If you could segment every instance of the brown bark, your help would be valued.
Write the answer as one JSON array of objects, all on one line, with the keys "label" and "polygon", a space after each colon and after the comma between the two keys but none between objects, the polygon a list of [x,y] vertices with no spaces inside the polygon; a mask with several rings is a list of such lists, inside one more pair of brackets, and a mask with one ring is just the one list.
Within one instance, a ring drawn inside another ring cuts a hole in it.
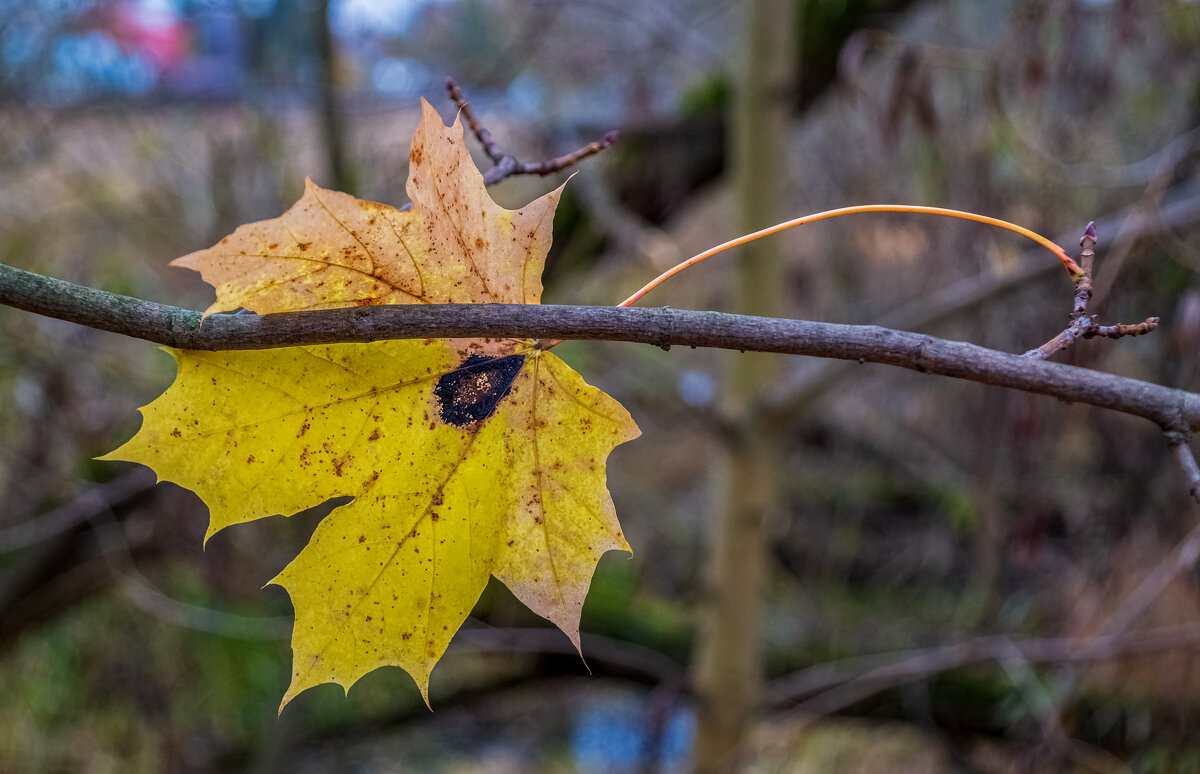
[{"label": "brown bark", "polygon": [[623,341],[663,346],[677,345],[799,355],[884,364],[1041,394],[1146,418],[1168,431],[1200,432],[1200,394],[1088,369],[996,351],[970,344],[870,325],[850,325],[660,308],[485,304],[381,306],[263,315],[212,315],[201,323],[202,313],[110,293],[43,276],[0,264],[0,304],[174,347],[207,350],[262,349],[301,345],[411,338],[476,336]]}]

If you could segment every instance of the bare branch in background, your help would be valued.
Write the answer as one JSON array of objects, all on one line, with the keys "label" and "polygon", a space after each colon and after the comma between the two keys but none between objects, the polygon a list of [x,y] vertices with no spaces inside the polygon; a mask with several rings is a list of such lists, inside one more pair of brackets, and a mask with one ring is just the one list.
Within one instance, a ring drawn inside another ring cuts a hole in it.
[{"label": "bare branch in background", "polygon": [[139,468],[88,489],[73,500],[33,519],[20,521],[13,526],[0,530],[0,554],[26,548],[61,534],[80,524],[90,520],[100,513],[108,511],[155,486],[155,475],[147,469]]},{"label": "bare branch in background", "polygon": [[823,663],[774,681],[770,688],[769,702],[776,707],[790,707],[799,714],[825,715],[837,711],[885,690],[948,671],[976,664],[1011,659],[1016,655],[1030,663],[1086,663],[1181,650],[1200,650],[1200,624],[1189,624],[1119,637],[1102,636],[1075,638],[1019,639],[1006,635],[991,635],[949,645],[904,652],[857,657],[838,662]]},{"label": "bare branch in background", "polygon": [[455,80],[449,77],[445,80],[447,92],[494,166],[484,173],[484,185],[491,186],[513,175],[549,175],[563,170],[590,156],[597,154],[614,144],[619,137],[619,131],[609,130],[600,140],[594,141],[576,150],[553,159],[528,163],[521,162],[514,156],[503,151],[495,141],[490,132],[475,115]]}]

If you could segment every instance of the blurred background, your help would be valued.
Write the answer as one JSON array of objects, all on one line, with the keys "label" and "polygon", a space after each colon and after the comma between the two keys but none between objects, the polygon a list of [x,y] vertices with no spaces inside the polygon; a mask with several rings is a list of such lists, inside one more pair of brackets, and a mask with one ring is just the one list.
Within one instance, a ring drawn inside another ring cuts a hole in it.
[{"label": "blurred background", "polygon": [[[0,307],[0,772],[718,772],[1200,772],[1200,513],[1154,426],[1050,399],[875,366],[618,344],[564,343],[560,355],[632,411],[645,434],[610,457],[609,483],[634,554],[602,560],[583,615],[585,667],[564,637],[493,582],[433,675],[431,714],[404,672],[381,668],[343,694],[335,685],[309,690],[276,715],[290,672],[291,604],[279,587],[260,588],[296,554],[328,507],[228,529],[201,548],[208,515],[199,499],[137,467],[93,461],[132,435],[141,407],[172,381],[172,359],[151,345]],[[450,117],[443,77],[453,75],[502,148],[528,162],[557,156],[619,128],[619,144],[582,164],[558,209],[545,301],[613,305],[673,262],[772,221],[851,204],[887,202],[948,206],[1010,219],[1075,248],[1088,220],[1100,227],[1095,311],[1105,323],[1163,318],[1152,336],[1080,344],[1055,359],[1200,391],[1200,11],[1196,0],[571,0],[0,0],[0,251],[4,263],[128,295],[202,310],[213,296],[195,273],[166,267],[171,258],[210,245],[244,222],[277,216],[301,195],[305,178],[400,206],[421,95]],[[1020,353],[1049,339],[1065,325],[1073,286],[1052,256],[1004,230],[922,215],[857,215],[805,227],[685,272],[641,303],[895,326]],[[491,190],[498,203],[515,208],[556,185],[564,178],[512,178]]]}]

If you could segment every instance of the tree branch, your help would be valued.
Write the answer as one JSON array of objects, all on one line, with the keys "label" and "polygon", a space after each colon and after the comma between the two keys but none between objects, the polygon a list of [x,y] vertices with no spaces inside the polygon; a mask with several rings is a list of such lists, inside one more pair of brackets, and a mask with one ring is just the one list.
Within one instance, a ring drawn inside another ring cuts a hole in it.
[{"label": "tree branch", "polygon": [[200,312],[113,294],[0,264],[0,303],[47,316],[179,348],[205,350],[234,350],[407,338],[516,337],[546,340],[575,339],[625,341],[666,347],[677,345],[769,352],[878,363],[1057,397],[1150,419],[1168,432],[1200,431],[1200,394],[1091,370],[987,349],[979,346],[870,325],[846,325],[676,309],[490,304],[379,306],[261,315],[215,315],[203,320]]},{"label": "tree branch", "polygon": [[148,470],[139,468],[88,489],[73,500],[35,518],[20,519],[12,526],[0,530],[0,554],[21,550],[55,537],[117,506],[150,489],[156,483],[155,476]]},{"label": "tree branch", "polygon": [[801,713],[819,715],[829,714],[889,688],[967,666],[994,661],[1017,655],[1032,663],[1085,663],[1137,656],[1146,656],[1176,650],[1194,650],[1200,647],[1200,625],[1189,624],[1171,628],[1150,630],[1117,638],[1105,636],[1073,638],[1023,639],[1002,635],[990,635],[958,643],[905,652],[864,656],[820,664],[776,680],[770,687],[769,703],[778,708],[790,707]]},{"label": "tree branch", "polygon": [[1093,280],[1095,257],[1095,247],[1098,242],[1096,223],[1090,221],[1080,242],[1082,249],[1080,260],[1082,275],[1077,279],[1072,312],[1069,317],[1070,322],[1066,329],[1041,346],[1025,353],[1026,357],[1048,358],[1055,353],[1070,346],[1077,340],[1099,337],[1116,338],[1145,335],[1154,331],[1159,323],[1159,317],[1151,317],[1139,323],[1127,324],[1099,325],[1096,321],[1096,315],[1087,315],[1087,308],[1093,294]]},{"label": "tree branch", "polygon": [[600,140],[594,141],[574,151],[555,158],[538,162],[522,163],[514,156],[503,151],[490,132],[475,115],[454,78],[446,77],[446,91],[494,166],[484,173],[484,184],[489,187],[513,175],[550,175],[570,167],[582,160],[605,150],[618,140],[619,132],[614,130],[607,131]]},{"label": "tree branch", "polygon": [[1189,445],[1190,433],[1168,433],[1168,443],[1187,481],[1189,494],[1198,502],[1200,502],[1200,469]]}]

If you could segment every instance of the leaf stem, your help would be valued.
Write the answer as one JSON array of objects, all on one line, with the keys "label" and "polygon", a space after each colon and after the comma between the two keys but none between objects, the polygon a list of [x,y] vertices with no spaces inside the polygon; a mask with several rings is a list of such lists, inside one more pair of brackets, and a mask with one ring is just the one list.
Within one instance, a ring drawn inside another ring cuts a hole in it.
[{"label": "leaf stem", "polygon": [[899,212],[940,215],[968,220],[996,226],[1021,234],[1049,249],[1062,263],[1075,281],[1083,277],[1083,270],[1066,252],[1063,248],[1051,240],[1026,228],[1004,220],[965,211],[930,206],[889,204],[867,204],[840,208],[821,212],[786,221],[723,243],[698,254],[678,264],[652,280],[617,306],[628,307],[669,278],[706,259],[724,251],[791,228],[844,215],[877,212]]}]

